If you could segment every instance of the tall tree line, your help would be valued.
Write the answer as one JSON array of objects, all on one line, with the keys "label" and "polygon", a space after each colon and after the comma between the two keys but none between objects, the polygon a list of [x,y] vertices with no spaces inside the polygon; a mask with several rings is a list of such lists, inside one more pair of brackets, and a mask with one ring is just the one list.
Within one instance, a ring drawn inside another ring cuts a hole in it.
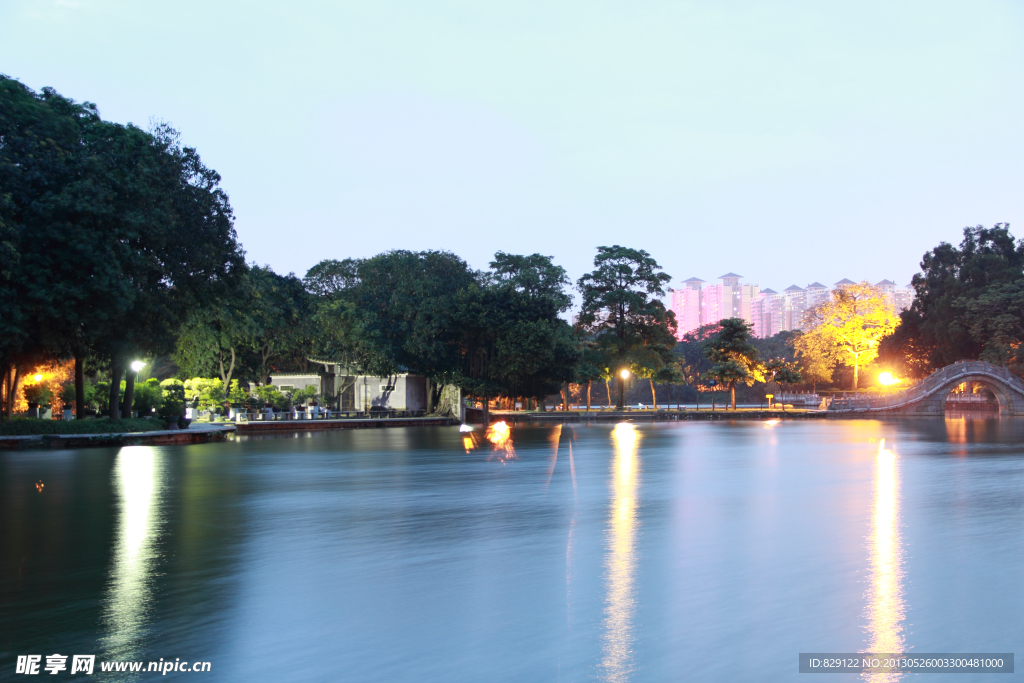
[{"label": "tall tree line", "polygon": [[149,130],[104,121],[93,103],[77,103],[47,88],[38,94],[14,79],[0,75],[0,332],[0,374],[4,379],[8,416],[24,369],[44,359],[75,358],[77,407],[82,409],[84,364],[89,358],[110,366],[111,418],[119,418],[119,385],[123,375],[127,382],[125,403],[130,406],[134,375],[126,372],[129,361],[138,354],[165,354],[173,350],[180,326],[190,312],[212,303],[236,286],[244,267],[244,256],[234,233],[232,210],[217,173],[203,164],[196,150],[182,145],[176,131],[164,124]]}]

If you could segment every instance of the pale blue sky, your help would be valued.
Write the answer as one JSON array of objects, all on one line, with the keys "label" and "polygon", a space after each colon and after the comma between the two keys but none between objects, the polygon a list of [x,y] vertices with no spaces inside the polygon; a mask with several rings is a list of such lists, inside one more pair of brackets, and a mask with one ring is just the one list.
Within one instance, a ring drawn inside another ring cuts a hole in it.
[{"label": "pale blue sky", "polygon": [[251,260],[300,274],[322,258],[371,255],[391,248],[450,249],[482,268],[496,250],[549,253],[576,278],[589,267],[596,245],[619,243],[649,250],[678,282],[694,274],[709,281],[730,270],[772,289],[842,278],[909,281],[923,253],[941,240],[958,241],[962,226],[1007,221],[1024,237],[1024,10],[1020,2],[617,2],[548,0],[544,2],[421,2],[4,0],[0,2],[0,70],[37,89],[47,85],[74,99],[95,101],[106,119],[146,126],[151,117],[167,120],[220,172],[237,214],[236,227]]}]

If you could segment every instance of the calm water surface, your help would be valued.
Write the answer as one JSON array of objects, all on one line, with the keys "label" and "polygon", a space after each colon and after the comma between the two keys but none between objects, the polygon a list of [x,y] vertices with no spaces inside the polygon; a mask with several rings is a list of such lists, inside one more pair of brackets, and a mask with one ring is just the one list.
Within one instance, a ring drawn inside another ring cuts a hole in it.
[{"label": "calm water surface", "polygon": [[[513,427],[508,441],[461,435],[455,427],[353,431],[180,447],[0,453],[0,679],[13,678],[16,654],[97,654],[97,660],[210,660],[211,674],[171,673],[164,677],[226,681],[796,681],[798,652],[1024,652],[1024,420],[906,422],[859,421]],[[962,675],[928,675],[929,681],[968,680]],[[118,680],[118,674],[97,674],[82,680]],[[860,680],[854,675],[829,675],[829,681]]]}]

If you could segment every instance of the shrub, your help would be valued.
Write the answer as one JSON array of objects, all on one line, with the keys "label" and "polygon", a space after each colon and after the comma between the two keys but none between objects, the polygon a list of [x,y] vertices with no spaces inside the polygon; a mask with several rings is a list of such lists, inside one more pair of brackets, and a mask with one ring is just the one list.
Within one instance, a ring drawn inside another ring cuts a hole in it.
[{"label": "shrub", "polygon": [[229,401],[234,404],[242,404],[251,398],[248,391],[240,387],[238,379],[235,379],[231,381],[228,396]]},{"label": "shrub", "polygon": [[65,410],[72,408],[76,400],[76,395],[75,386],[73,382],[62,385],[60,394],[60,398]]},{"label": "shrub", "polygon": [[176,418],[184,415],[185,399],[185,387],[182,381],[175,379],[169,379],[159,383],[162,390],[162,402],[160,414],[171,418]]},{"label": "shrub", "polygon": [[52,392],[49,387],[38,382],[37,384],[27,385],[23,388],[23,394],[26,401],[31,404],[37,404],[40,406],[48,406],[52,398]]},{"label": "shrub", "polygon": [[317,388],[313,385],[308,385],[303,389],[296,392],[292,395],[292,400],[296,403],[307,403],[318,398],[318,393]]},{"label": "shrub", "polygon": [[150,378],[144,383],[137,384],[135,388],[134,407],[140,417],[154,414],[155,410],[159,410],[162,404],[162,389],[159,381],[155,378]]},{"label": "shrub", "polygon": [[255,388],[254,392],[256,395],[261,407],[272,406],[281,410],[288,410],[291,406],[291,402],[289,396],[283,393],[272,385],[263,385]]},{"label": "shrub", "polygon": [[193,378],[184,382],[185,396],[187,400],[195,402],[200,410],[210,410],[215,406],[223,404],[225,400],[224,387],[221,379]]},{"label": "shrub", "polygon": [[[91,390],[87,390],[87,397],[86,402],[95,409],[99,411],[104,411],[109,409],[109,402],[110,386],[109,382],[99,381],[92,386]],[[123,397],[123,393],[120,395]]]},{"label": "shrub", "polygon": [[166,428],[165,422],[157,419],[130,418],[113,422],[106,418],[84,420],[60,421],[29,418],[18,418],[0,423],[0,436],[21,436],[45,434],[87,434],[143,432],[161,430]]}]

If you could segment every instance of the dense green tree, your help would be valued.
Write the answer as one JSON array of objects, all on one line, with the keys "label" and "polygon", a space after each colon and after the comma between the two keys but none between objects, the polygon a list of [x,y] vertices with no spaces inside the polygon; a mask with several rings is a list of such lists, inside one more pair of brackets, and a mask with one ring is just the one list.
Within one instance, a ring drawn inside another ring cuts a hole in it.
[{"label": "dense green tree", "polygon": [[711,363],[704,354],[705,343],[717,334],[720,326],[716,323],[702,326],[683,335],[675,347],[674,352],[677,357],[675,363],[676,369],[681,381],[687,386],[694,390],[696,404],[699,410],[700,402],[700,394],[705,387],[704,375],[711,368]]},{"label": "dense green tree", "polygon": [[361,263],[360,259],[348,259],[340,260],[326,259],[309,269],[303,279],[304,288],[312,295],[319,298],[330,299],[342,298],[351,293],[359,281],[358,270]]},{"label": "dense green tree", "polygon": [[[624,369],[656,372],[673,362],[672,351],[676,341],[674,335],[676,326],[673,312],[667,310],[660,299],[665,294],[664,287],[671,279],[648,253],[615,245],[611,247],[599,247],[594,262],[595,270],[586,274],[576,284],[583,297],[581,310],[576,323],[582,333],[594,339],[607,356],[615,374]],[[624,402],[623,381],[620,377],[618,407],[622,409]]]},{"label": "dense green tree", "polygon": [[980,358],[1012,369],[1019,374],[1024,370],[1024,278],[1011,282],[994,284],[987,287],[975,298],[962,297],[954,301],[954,308],[958,309],[972,339],[981,346]]},{"label": "dense green tree", "polygon": [[450,377],[460,363],[461,351],[457,343],[456,300],[460,293],[477,283],[478,275],[459,257],[449,252],[437,251],[416,252],[406,251],[392,251],[358,262],[358,283],[345,298],[355,306],[366,345],[376,350],[366,361],[365,372],[382,377],[402,372],[420,374],[439,382]]},{"label": "dense green tree", "polygon": [[988,288],[1014,282],[1024,277],[1024,243],[1015,239],[1004,222],[989,228],[981,226],[964,228],[964,238],[958,247],[944,242],[924,255],[921,265],[922,272],[914,276],[912,282],[916,295],[913,305],[901,314],[899,328],[880,343],[879,355],[882,362],[903,374],[919,377],[959,360],[979,358],[985,347],[983,331],[975,325],[974,335],[964,313],[970,309],[965,303],[978,299]]},{"label": "dense green tree", "polygon": [[711,364],[710,368],[703,374],[703,379],[720,383],[729,389],[732,410],[736,409],[735,387],[739,382],[750,386],[756,381],[763,381],[763,368],[756,348],[752,342],[752,325],[739,318],[727,318],[720,321],[718,332],[704,343],[704,354]]},{"label": "dense green tree", "polygon": [[[610,360],[602,347],[591,339],[585,339],[580,342],[580,359],[575,370],[575,381],[586,384],[587,411],[591,409],[592,401],[592,387],[594,382],[603,381],[607,384],[610,380]],[[610,400],[610,390],[608,396]]]},{"label": "dense green tree", "polygon": [[580,348],[573,328],[559,316],[568,309],[572,299],[564,290],[568,282],[564,269],[553,264],[550,257],[537,254],[522,256],[498,252],[480,283],[464,289],[457,300],[460,364],[453,381],[464,389],[485,399],[498,396],[542,399],[547,395],[558,392],[563,384],[573,380],[580,357]]},{"label": "dense green tree", "polygon": [[244,290],[250,298],[248,313],[251,325],[251,334],[240,348],[241,373],[245,380],[268,385],[273,367],[288,357],[310,351],[312,312],[311,302],[301,281],[294,274],[278,275],[268,266],[254,266],[247,271]]},{"label": "dense green tree", "polygon": [[203,166],[195,150],[180,145],[175,131],[161,125],[151,132],[102,121],[93,105],[75,103],[47,89],[38,95],[15,80],[0,76],[0,184],[8,248],[4,248],[10,270],[4,286],[15,289],[11,298],[4,297],[1,319],[8,323],[0,349],[0,365],[9,368],[28,349],[76,359],[77,394],[82,397],[82,359],[91,352],[107,356],[111,366],[111,418],[119,418],[120,408],[116,393],[128,362],[135,354],[165,352],[173,347],[176,330],[187,312],[215,297],[219,288],[230,285],[232,272],[243,260],[231,225],[231,212],[216,173]]},{"label": "dense green tree", "polygon": [[[774,358],[767,361],[764,365],[764,369],[763,373],[766,380],[773,381],[778,384],[784,389],[787,386],[791,386],[802,381],[802,376],[796,364],[792,361],[781,358]],[[785,403],[783,399],[783,410],[785,410]]]}]

